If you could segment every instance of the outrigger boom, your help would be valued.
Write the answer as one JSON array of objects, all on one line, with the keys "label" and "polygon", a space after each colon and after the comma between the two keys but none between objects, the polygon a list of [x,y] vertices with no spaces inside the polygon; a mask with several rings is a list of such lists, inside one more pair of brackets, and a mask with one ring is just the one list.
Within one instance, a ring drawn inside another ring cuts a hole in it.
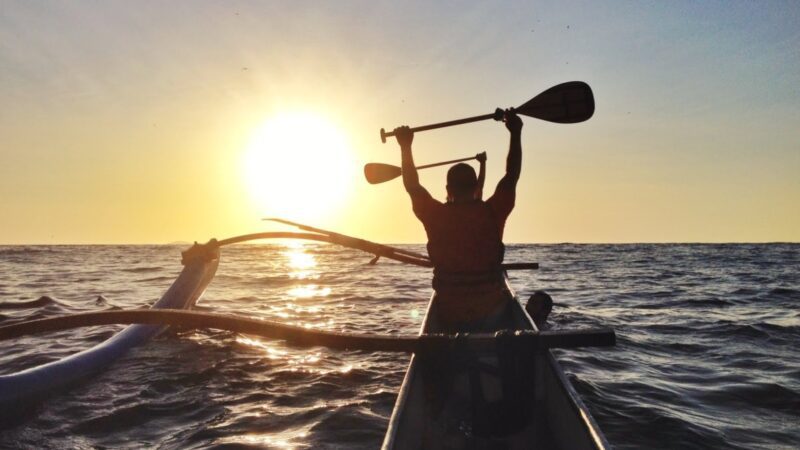
[{"label": "outrigger boom", "polygon": [[219,329],[274,339],[281,339],[300,346],[323,346],[339,349],[415,353],[433,348],[457,347],[474,351],[484,351],[492,349],[497,340],[505,340],[524,349],[539,351],[552,348],[567,348],[612,346],[616,343],[613,330],[603,328],[593,329],[548,331],[522,330],[505,333],[461,333],[453,335],[440,333],[426,334],[418,336],[401,336],[334,332],[287,325],[276,322],[234,315],[155,308],[147,310],[123,310],[81,313],[27,321],[0,327],[0,341],[38,333],[57,331],[81,327],[115,324],[142,324],[178,326],[185,329]]}]

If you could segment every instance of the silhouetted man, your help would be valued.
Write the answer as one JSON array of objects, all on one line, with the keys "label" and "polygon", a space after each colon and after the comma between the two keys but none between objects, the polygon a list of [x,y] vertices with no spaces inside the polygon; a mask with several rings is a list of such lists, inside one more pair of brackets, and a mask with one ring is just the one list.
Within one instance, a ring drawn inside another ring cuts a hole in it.
[{"label": "silhouetted man", "polygon": [[482,200],[477,176],[473,168],[467,164],[455,164],[447,173],[447,204],[437,201],[420,185],[412,154],[413,132],[406,126],[394,130],[402,155],[402,169],[404,186],[411,198],[414,213],[424,226],[428,237],[427,249],[434,266],[433,286],[438,296],[438,318],[445,328],[464,331],[489,331],[503,319],[509,305],[509,297],[505,289],[501,265],[504,253],[502,238],[506,220],[514,206],[516,186],[521,171],[521,136],[522,122],[512,109],[505,112],[504,122],[511,135],[505,175],[499,182],[493,195],[486,201]]}]

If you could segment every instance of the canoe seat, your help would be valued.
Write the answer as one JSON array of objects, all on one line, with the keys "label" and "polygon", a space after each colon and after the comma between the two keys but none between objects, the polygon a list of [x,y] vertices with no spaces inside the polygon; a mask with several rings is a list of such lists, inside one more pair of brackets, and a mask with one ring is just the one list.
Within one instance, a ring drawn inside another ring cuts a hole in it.
[{"label": "canoe seat", "polygon": [[[534,392],[533,379],[529,378],[533,371],[531,358],[516,350],[509,334],[505,339],[501,333],[497,341],[497,359],[495,364],[473,359],[467,366],[472,400],[472,431],[476,436],[487,437],[499,437],[514,434],[525,428],[530,421]],[[492,386],[492,392],[487,392],[487,385]]]}]

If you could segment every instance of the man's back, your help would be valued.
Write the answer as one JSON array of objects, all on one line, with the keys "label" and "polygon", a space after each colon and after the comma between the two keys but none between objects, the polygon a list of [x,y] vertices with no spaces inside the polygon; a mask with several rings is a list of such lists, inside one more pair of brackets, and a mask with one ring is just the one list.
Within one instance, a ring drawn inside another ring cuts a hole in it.
[{"label": "man's back", "polygon": [[464,202],[444,204],[427,195],[412,196],[413,211],[424,225],[428,239],[427,249],[438,275],[443,276],[447,274],[478,274],[497,271],[502,260],[504,251],[502,238],[505,222],[514,205],[513,191],[500,191],[487,201],[475,200]]}]

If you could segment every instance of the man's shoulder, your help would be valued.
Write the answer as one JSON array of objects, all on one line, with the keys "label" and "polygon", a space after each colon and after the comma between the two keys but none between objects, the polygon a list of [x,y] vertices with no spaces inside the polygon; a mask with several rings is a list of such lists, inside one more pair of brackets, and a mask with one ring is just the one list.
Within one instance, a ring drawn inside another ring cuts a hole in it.
[{"label": "man's shoulder", "polygon": [[492,204],[505,201],[512,200],[512,202],[516,195],[516,189],[512,187],[511,188],[500,186],[498,186],[494,193],[486,201],[487,203]]},{"label": "man's shoulder", "polygon": [[421,220],[429,216],[437,210],[444,204],[432,197],[428,191],[420,187],[420,189],[416,189],[408,192],[412,201],[412,206],[415,213]]},{"label": "man's shoulder", "polygon": [[486,202],[496,213],[507,216],[514,207],[516,194],[515,189],[505,189],[498,187],[495,192]]}]

